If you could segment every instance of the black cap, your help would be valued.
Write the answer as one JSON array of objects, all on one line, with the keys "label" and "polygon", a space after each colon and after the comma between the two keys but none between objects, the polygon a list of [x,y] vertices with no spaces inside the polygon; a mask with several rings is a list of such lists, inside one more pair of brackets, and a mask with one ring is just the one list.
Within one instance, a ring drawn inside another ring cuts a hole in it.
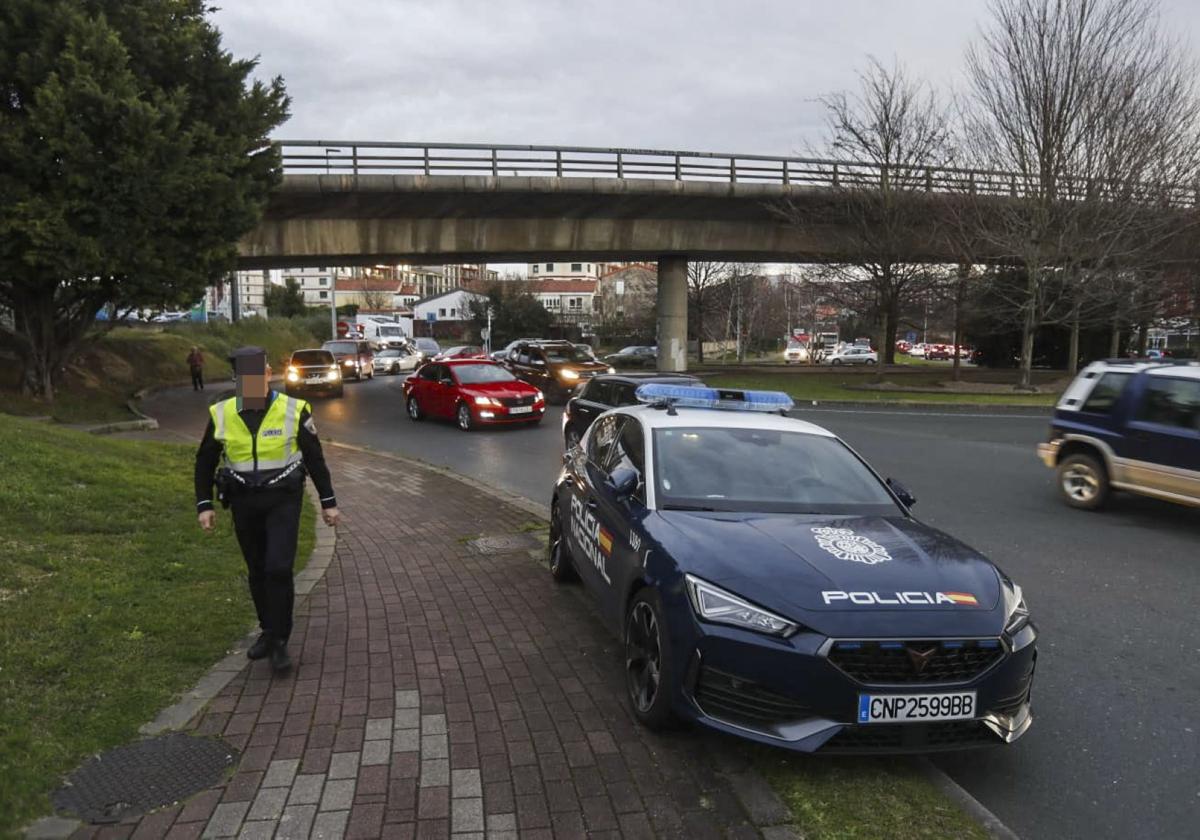
[{"label": "black cap", "polygon": [[265,372],[266,352],[263,348],[256,346],[244,346],[232,350],[227,358],[237,374],[261,374]]}]

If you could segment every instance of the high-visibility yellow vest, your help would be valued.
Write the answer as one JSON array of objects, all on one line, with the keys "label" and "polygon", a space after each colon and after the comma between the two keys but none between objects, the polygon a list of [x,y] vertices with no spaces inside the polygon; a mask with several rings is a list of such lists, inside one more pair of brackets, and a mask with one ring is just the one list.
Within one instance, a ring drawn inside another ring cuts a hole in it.
[{"label": "high-visibility yellow vest", "polygon": [[283,469],[303,459],[298,444],[299,419],[303,410],[308,407],[307,402],[277,392],[272,399],[256,435],[252,435],[238,412],[237,398],[230,398],[209,406],[214,428],[214,438],[223,444],[226,465],[237,472],[250,472]]}]

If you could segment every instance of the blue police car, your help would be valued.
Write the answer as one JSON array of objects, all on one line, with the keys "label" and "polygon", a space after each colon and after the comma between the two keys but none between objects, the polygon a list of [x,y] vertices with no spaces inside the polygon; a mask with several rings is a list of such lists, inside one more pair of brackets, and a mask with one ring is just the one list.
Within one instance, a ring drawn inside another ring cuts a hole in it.
[{"label": "blue police car", "polygon": [[980,553],[911,517],[912,498],[900,484],[882,480],[853,450],[826,429],[784,416],[792,401],[783,394],[651,384],[638,387],[639,404],[605,412],[567,454],[553,493],[549,561],[556,580],[579,577],[598,602],[603,618],[623,641],[629,700],[636,718],[652,729],[682,719],[761,742],[809,752],[900,752],[957,749],[1013,742],[1028,730],[1037,634],[1019,588]]},{"label": "blue police car", "polygon": [[1114,489],[1200,507],[1200,364],[1112,360],[1090,363],[1068,387],[1057,404],[1048,440],[1039,445],[1038,452],[1043,463],[1057,472],[1059,490],[1064,501],[1072,507],[1091,510],[1104,506]]}]

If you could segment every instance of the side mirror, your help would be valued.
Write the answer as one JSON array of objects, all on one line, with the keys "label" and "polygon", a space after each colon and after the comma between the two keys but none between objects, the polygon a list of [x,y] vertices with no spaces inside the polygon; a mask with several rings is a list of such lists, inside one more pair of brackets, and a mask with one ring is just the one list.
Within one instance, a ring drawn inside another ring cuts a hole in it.
[{"label": "side mirror", "polygon": [[885,482],[901,503],[907,507],[911,507],[916,504],[917,500],[915,496],[901,483],[889,477]]},{"label": "side mirror", "polygon": [[635,470],[625,467],[619,467],[604,481],[607,488],[617,499],[623,499],[629,497],[636,490],[639,480],[638,474]]},{"label": "side mirror", "polygon": [[531,364],[538,367],[544,367],[546,363],[541,360],[531,360]]}]

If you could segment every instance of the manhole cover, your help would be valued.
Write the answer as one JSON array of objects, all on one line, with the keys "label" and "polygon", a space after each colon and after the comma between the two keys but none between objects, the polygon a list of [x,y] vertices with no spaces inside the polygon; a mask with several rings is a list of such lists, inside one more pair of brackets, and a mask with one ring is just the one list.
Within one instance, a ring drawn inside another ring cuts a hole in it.
[{"label": "manhole cover", "polygon": [[52,801],[56,812],[72,814],[91,823],[115,822],[125,815],[143,812],[181,800],[214,784],[237,762],[239,756],[236,750],[220,740],[194,737],[181,733],[172,733],[113,749],[87,761],[68,777],[67,784],[53,794]]},{"label": "manhole cover", "polygon": [[522,534],[491,536],[485,536],[469,541],[468,545],[483,554],[496,554],[517,552],[537,549],[542,547],[542,543],[533,534]]}]

